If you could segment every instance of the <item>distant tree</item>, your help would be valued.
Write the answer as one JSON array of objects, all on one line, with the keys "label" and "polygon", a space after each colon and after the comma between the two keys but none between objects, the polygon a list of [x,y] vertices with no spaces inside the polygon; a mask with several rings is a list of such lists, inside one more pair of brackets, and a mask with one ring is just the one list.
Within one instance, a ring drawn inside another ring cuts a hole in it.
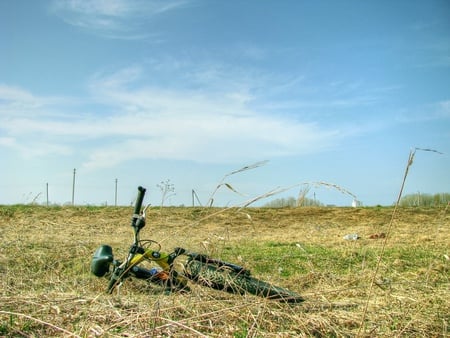
[{"label": "distant tree", "polygon": [[[263,207],[276,208],[290,207],[307,206],[324,206],[321,202],[314,199],[312,199],[304,197],[300,200],[293,197],[289,197],[287,198],[279,198],[271,201],[265,204]],[[299,206],[299,202],[301,202],[300,204]]]},{"label": "distant tree", "polygon": [[400,201],[400,206],[409,206],[407,207],[417,206],[430,207],[447,205],[450,201],[450,193],[443,193],[429,194],[423,193],[417,192],[419,193],[404,195]]},{"label": "distant tree", "polygon": [[172,196],[175,195],[174,190],[175,192],[174,184],[171,183],[169,178],[165,181],[161,181],[157,186],[160,190],[161,192],[161,206],[162,208],[164,204],[167,199]]}]

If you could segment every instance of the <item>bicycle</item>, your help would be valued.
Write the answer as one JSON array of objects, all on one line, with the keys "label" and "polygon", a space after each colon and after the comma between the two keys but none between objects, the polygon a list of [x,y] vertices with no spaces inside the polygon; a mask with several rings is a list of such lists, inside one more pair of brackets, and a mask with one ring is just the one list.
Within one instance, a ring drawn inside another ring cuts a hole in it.
[{"label": "bicycle", "polygon": [[[95,276],[109,278],[107,293],[111,294],[116,287],[122,284],[125,279],[131,277],[138,279],[142,279],[163,287],[170,292],[177,291],[189,291],[189,281],[211,288],[235,294],[249,293],[257,296],[288,303],[300,303],[304,301],[303,297],[292,291],[271,284],[253,277],[249,270],[239,265],[212,258],[206,255],[192,252],[180,247],[175,248],[172,253],[165,253],[161,251],[161,245],[153,240],[140,240],[140,232],[146,224],[146,210],[148,205],[141,211],[146,188],[138,187],[138,193],[131,223],[134,233],[134,240],[128,252],[126,259],[122,262],[114,259],[112,247],[104,244],[97,248],[93,255],[91,262],[91,271]],[[175,261],[179,256],[184,256],[185,260],[180,271],[175,268]],[[158,265],[149,269],[139,265],[146,261],[154,262]]]}]

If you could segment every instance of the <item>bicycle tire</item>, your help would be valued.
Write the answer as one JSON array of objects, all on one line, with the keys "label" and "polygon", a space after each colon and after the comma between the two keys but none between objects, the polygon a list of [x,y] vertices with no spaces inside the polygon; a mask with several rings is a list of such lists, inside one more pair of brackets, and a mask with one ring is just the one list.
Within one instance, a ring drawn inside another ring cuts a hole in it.
[{"label": "bicycle tire", "polygon": [[288,303],[302,303],[305,299],[296,293],[284,288],[276,286],[264,281],[258,279],[251,276],[247,273],[238,273],[225,267],[206,263],[196,260],[192,260],[187,262],[185,269],[185,273],[188,278],[201,285],[235,294],[240,294],[249,293],[257,296]]}]

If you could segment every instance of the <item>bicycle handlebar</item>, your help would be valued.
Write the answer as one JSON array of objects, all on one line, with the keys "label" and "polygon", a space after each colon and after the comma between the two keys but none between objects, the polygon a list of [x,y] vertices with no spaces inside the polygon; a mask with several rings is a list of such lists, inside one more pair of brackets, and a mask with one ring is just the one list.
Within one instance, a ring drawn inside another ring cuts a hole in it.
[{"label": "bicycle handlebar", "polygon": [[141,186],[139,186],[138,189],[138,194],[134,211],[135,216],[136,215],[140,215],[140,213],[146,189]]}]

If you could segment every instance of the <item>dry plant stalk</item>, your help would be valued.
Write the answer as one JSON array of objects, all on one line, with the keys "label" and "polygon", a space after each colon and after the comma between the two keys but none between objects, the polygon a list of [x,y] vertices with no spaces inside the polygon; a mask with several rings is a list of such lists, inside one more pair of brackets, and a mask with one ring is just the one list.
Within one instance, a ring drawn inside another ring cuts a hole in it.
[{"label": "dry plant stalk", "polygon": [[241,193],[240,193],[228,183],[224,182],[227,177],[246,171],[254,169],[262,166],[269,162],[266,160],[267,161],[262,161],[249,165],[247,165],[239,169],[233,171],[224,175],[224,176],[216,187],[214,191],[212,193],[208,201],[207,205],[211,208],[214,202],[214,197],[216,193],[220,188],[224,186],[235,193],[242,195]]},{"label": "dry plant stalk", "polygon": [[62,328],[56,325],[50,323],[31,316],[21,313],[0,310],[0,314],[4,314],[12,316],[22,317],[27,319],[33,321],[61,332],[69,336],[74,337],[81,338],[80,336]]},{"label": "dry plant stalk", "polygon": [[366,318],[370,300],[371,299],[373,287],[381,265],[381,263],[384,257],[386,246],[390,236],[397,211],[399,207],[406,181],[410,168],[413,164],[415,155],[417,150],[421,151],[438,153],[439,154],[443,154],[437,150],[418,148],[416,147],[415,149],[410,151],[402,182],[400,188],[396,202],[390,219],[386,233],[384,238],[379,256],[377,262],[376,266],[371,278],[368,290],[367,298],[363,312],[360,325],[358,331],[357,336],[360,336],[362,330],[364,326],[364,322]]}]

